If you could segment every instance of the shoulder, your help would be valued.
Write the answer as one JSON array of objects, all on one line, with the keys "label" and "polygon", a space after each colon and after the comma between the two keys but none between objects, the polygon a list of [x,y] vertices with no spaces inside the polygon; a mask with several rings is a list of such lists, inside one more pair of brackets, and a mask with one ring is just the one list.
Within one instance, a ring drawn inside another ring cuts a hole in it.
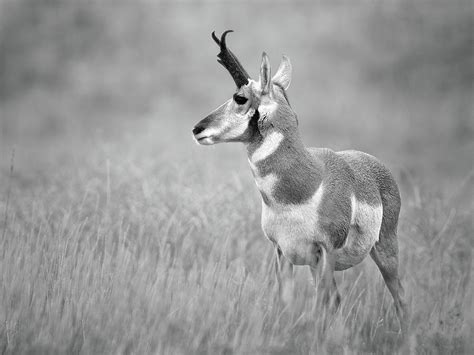
[{"label": "shoulder", "polygon": [[325,166],[331,170],[336,167],[343,168],[346,164],[344,160],[338,154],[338,153],[328,148],[318,148],[310,147],[306,148],[309,153],[313,158],[322,162]]}]

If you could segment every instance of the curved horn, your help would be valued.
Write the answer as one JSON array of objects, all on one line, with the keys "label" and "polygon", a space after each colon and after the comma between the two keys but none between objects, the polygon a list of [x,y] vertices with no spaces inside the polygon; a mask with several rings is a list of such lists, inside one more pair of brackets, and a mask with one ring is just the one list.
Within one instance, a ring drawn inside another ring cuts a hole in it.
[{"label": "curved horn", "polygon": [[218,44],[220,48],[220,52],[217,56],[219,57],[218,62],[222,65],[228,70],[235,82],[238,88],[249,83],[249,76],[236,57],[227,47],[226,42],[226,35],[229,33],[234,31],[228,30],[222,34],[220,41],[217,37],[213,31],[212,33],[212,37],[214,41]]}]

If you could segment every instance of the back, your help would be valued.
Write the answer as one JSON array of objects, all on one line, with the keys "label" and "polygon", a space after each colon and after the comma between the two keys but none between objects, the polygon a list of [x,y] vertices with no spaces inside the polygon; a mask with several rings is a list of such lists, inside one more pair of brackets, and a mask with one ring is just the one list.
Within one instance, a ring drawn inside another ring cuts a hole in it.
[{"label": "back", "polygon": [[371,205],[377,205],[381,204],[380,181],[384,187],[386,184],[391,185],[394,181],[389,171],[374,157],[370,155],[359,151],[351,150],[338,152],[325,148],[307,148],[313,158],[322,162],[325,170],[324,175],[326,181],[337,196],[346,195],[345,190],[349,193],[348,198],[352,193],[359,200]]},{"label": "back", "polygon": [[[363,152],[351,150],[337,152],[335,153],[344,160],[350,167],[354,175],[355,191],[357,199],[362,200],[370,204],[377,204],[381,199],[385,209],[385,202],[388,198],[392,207],[397,205],[399,211],[400,201],[400,197],[398,187],[391,173],[378,159],[373,156]],[[377,191],[374,191],[373,186],[377,186]]]}]

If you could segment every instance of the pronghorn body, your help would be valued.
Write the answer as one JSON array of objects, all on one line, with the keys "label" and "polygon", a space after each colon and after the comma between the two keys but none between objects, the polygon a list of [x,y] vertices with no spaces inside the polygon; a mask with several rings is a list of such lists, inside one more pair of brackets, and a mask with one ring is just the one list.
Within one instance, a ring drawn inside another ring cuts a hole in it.
[{"label": "pronghorn body", "polygon": [[291,80],[291,64],[285,56],[276,74],[272,78],[268,57],[263,53],[259,82],[251,79],[225,44],[226,31],[220,40],[212,36],[221,48],[218,61],[228,69],[237,85],[237,91],[233,97],[196,125],[193,130],[195,139],[201,144],[214,144],[220,142],[242,142],[247,146],[248,160],[258,189],[262,198],[262,228],[266,236],[274,245],[276,252],[277,277],[281,285],[280,272],[291,272],[293,265],[309,265],[315,280],[324,293],[325,302],[333,300],[337,305],[340,299],[332,272],[349,268],[359,263],[369,254],[377,264],[393,297],[402,328],[406,329],[406,309],[402,295],[403,291],[398,275],[398,249],[396,232],[400,207],[400,198],[397,186],[390,172],[373,156],[357,151],[345,151],[337,152],[324,148],[307,148],[303,145],[298,129],[298,120],[290,106],[286,92]]},{"label": "pronghorn body", "polygon": [[[383,196],[387,196],[385,210],[387,214],[398,214],[400,203],[397,187],[388,171],[373,157],[364,153],[355,151],[334,152],[328,149],[306,148],[308,162],[302,166],[300,161],[285,157],[288,161],[286,172],[279,167],[286,165],[272,160],[282,159],[283,154],[273,153],[279,156],[272,159],[271,154],[266,159],[254,162],[251,154],[249,161],[258,188],[262,196],[262,228],[266,236],[280,248],[284,256],[295,265],[307,265],[311,263],[312,254],[310,245],[316,243],[324,245],[327,250],[335,252],[335,270],[344,270],[357,264],[365,258],[378,240],[383,218]],[[297,175],[299,167],[304,167],[304,172]],[[304,176],[304,179],[296,180],[294,176]]]}]

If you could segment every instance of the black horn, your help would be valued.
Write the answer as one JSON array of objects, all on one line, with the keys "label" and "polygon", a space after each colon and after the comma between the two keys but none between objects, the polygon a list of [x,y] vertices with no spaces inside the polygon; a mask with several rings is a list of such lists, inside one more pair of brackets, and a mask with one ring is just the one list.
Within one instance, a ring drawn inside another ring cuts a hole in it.
[{"label": "black horn", "polygon": [[217,37],[213,31],[212,33],[212,37],[217,44],[218,44],[220,48],[220,52],[217,56],[219,57],[218,62],[222,65],[228,70],[235,82],[238,88],[249,83],[249,76],[238,60],[232,52],[227,48],[226,43],[226,35],[231,32],[234,32],[231,30],[226,30],[222,35],[220,41]]}]

